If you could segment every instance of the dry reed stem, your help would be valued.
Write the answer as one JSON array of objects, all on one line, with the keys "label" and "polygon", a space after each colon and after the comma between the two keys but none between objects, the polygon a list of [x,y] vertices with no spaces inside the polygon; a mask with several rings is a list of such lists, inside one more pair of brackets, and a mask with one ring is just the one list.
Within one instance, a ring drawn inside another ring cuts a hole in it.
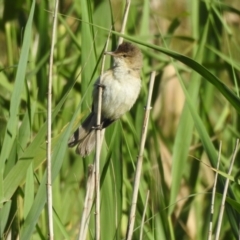
[{"label": "dry reed stem", "polygon": [[155,77],[155,72],[152,72],[150,78],[149,88],[148,95],[147,104],[145,108],[145,113],[143,121],[142,132],[140,147],[139,154],[138,156],[136,169],[134,182],[134,186],[132,200],[130,214],[128,221],[127,235],[126,239],[130,240],[132,239],[134,224],[135,220],[136,208],[138,193],[140,182],[141,171],[142,167],[143,157],[144,147],[146,139],[147,133],[147,129],[149,118],[150,111],[151,107],[150,105],[151,101]]},{"label": "dry reed stem", "polygon": [[95,181],[94,174],[94,167],[92,164],[88,166],[88,178],[86,188],[87,189],[85,197],[84,206],[81,221],[80,225],[80,229],[78,237],[79,240],[84,240],[86,239],[87,231],[89,223],[91,209],[93,200],[93,195],[95,186],[94,179]]},{"label": "dry reed stem", "polygon": [[52,176],[51,171],[52,171],[51,150],[51,136],[52,130],[51,126],[52,118],[52,86],[53,64],[53,58],[56,34],[58,5],[60,1],[56,0],[55,2],[55,6],[53,14],[53,20],[52,37],[50,53],[49,64],[49,77],[48,82],[47,113],[47,197],[48,219],[48,223],[49,239],[52,240],[54,239],[53,218],[52,203]]},{"label": "dry reed stem", "polygon": [[215,178],[214,183],[212,194],[211,204],[211,208],[210,219],[209,227],[208,240],[211,240],[212,234],[213,219],[214,209],[215,196],[216,192],[216,188],[218,176],[219,165],[221,157],[221,151],[222,145],[222,141],[220,141],[220,143],[218,155],[217,165]]},{"label": "dry reed stem", "polygon": [[[131,3],[131,0],[126,0],[126,2],[124,12],[123,21],[120,33],[123,34],[124,34],[125,30],[128,17],[128,15]],[[119,37],[118,44],[119,46],[123,41],[123,37]]]},{"label": "dry reed stem", "polygon": [[[226,197],[228,189],[229,183],[229,178],[227,178],[225,183],[223,195],[222,201],[221,205],[220,210],[218,221],[216,233],[215,240],[218,240],[220,235],[221,225],[222,225],[223,213],[224,213]],[[236,156],[238,148],[239,140],[240,139],[237,139],[235,147],[232,158],[230,164],[228,172],[228,175],[231,175],[232,170],[233,166]]]},{"label": "dry reed stem", "polygon": [[150,191],[148,189],[147,193],[146,200],[144,208],[144,210],[141,223],[140,235],[139,240],[141,240],[143,239],[142,235],[143,237],[143,232],[144,224],[145,220],[144,222],[145,218],[146,212],[148,204],[149,195]]},{"label": "dry reed stem", "polygon": [[[100,156],[102,143],[101,138],[101,129],[96,128],[96,144],[95,165],[94,169],[95,171],[95,189],[96,195],[95,214],[95,238],[96,240],[100,240],[100,173],[99,175],[100,169]],[[105,59],[105,55],[103,55],[101,70],[101,74],[99,79],[99,83],[98,102],[98,106],[97,119],[96,126],[100,126],[101,122],[101,117],[102,97],[102,92],[103,90],[101,86],[102,78],[104,71]],[[111,31],[109,31],[109,33],[104,50],[104,53],[107,49]]]}]

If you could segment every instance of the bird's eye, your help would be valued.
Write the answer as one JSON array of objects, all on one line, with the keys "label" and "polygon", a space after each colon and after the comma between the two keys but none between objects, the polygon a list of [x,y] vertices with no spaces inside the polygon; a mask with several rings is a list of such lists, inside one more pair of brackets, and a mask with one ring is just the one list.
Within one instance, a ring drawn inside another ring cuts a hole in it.
[{"label": "bird's eye", "polygon": [[123,54],[123,57],[126,58],[128,56],[125,54]]}]

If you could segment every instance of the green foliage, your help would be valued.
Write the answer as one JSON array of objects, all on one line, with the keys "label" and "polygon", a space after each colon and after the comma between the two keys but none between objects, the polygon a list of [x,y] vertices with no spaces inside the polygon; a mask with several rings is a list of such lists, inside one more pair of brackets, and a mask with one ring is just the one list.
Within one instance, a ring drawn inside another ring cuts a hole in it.
[{"label": "green foliage", "polygon": [[[101,229],[102,239],[123,239],[126,232],[132,194],[134,174],[139,145],[150,72],[156,70],[157,74],[145,152],[137,207],[135,227],[133,239],[139,239],[141,222],[144,216],[143,239],[207,239],[209,225],[212,187],[214,180],[219,144],[222,140],[221,160],[213,220],[214,232],[217,222],[225,178],[231,179],[221,233],[221,239],[235,239],[238,233],[239,199],[239,161],[235,162],[231,177],[226,174],[234,147],[240,131],[239,116],[240,111],[239,88],[240,53],[238,27],[240,23],[240,6],[238,2],[226,0],[224,4],[216,1],[169,1],[164,3],[138,0],[132,2],[125,35],[119,34],[124,6],[121,1],[61,1],[58,18],[57,41],[55,48],[54,61],[52,122],[53,130],[52,162],[54,223],[55,239],[76,239],[85,197],[88,165],[93,162],[93,154],[83,160],[67,147],[68,137],[90,110],[92,84],[99,75],[103,49],[109,30],[113,26],[109,49],[115,49],[118,36],[139,45],[144,55],[144,65],[142,73],[142,90],[139,98],[132,110],[106,130],[101,159]],[[0,22],[0,210],[0,238],[5,240],[11,232],[12,239],[48,239],[46,200],[46,130],[47,89],[53,2],[34,1],[18,1],[10,11],[10,1],[0,2],[0,9],[3,13]],[[88,239],[94,239],[94,206],[91,213]],[[110,67],[111,61],[108,57],[105,69]],[[145,202],[148,189],[150,193],[149,202]],[[146,217],[142,214],[147,204]]]}]

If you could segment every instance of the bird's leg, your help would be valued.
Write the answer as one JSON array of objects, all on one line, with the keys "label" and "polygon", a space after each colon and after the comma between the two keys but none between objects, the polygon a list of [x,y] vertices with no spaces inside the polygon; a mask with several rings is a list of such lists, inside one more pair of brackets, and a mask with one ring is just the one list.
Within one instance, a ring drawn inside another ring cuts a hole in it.
[{"label": "bird's leg", "polygon": [[[95,126],[92,126],[92,129],[95,130],[102,130],[103,128],[103,123],[100,124]],[[98,88],[102,88],[103,90],[107,87],[105,85],[101,83],[97,83],[96,85]]]},{"label": "bird's leg", "polygon": [[97,86],[98,88],[102,88],[104,90],[106,86],[104,84],[100,83],[98,83]]},{"label": "bird's leg", "polygon": [[94,126],[92,126],[92,129],[95,130],[102,130],[103,128],[103,124],[101,122],[101,124]]}]

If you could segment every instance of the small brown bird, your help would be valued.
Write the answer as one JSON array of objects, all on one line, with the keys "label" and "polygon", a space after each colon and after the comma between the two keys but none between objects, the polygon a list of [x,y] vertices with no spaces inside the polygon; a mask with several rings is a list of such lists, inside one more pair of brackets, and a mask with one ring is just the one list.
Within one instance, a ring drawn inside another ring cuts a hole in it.
[{"label": "small brown bird", "polygon": [[[140,49],[128,42],[124,42],[113,52],[106,52],[104,53],[113,56],[114,62],[113,66],[102,75],[101,85],[103,88],[102,99],[101,122],[100,128],[106,128],[113,122],[118,119],[124,114],[131,109],[137,98],[140,92],[141,84],[140,73],[142,66],[142,55]],[[69,147],[73,147],[78,144],[75,152],[84,157],[90,154],[95,147],[95,137],[98,102],[98,97],[99,77],[95,82],[92,95],[93,99],[92,111],[79,128],[77,129],[69,140],[68,145]]]}]

